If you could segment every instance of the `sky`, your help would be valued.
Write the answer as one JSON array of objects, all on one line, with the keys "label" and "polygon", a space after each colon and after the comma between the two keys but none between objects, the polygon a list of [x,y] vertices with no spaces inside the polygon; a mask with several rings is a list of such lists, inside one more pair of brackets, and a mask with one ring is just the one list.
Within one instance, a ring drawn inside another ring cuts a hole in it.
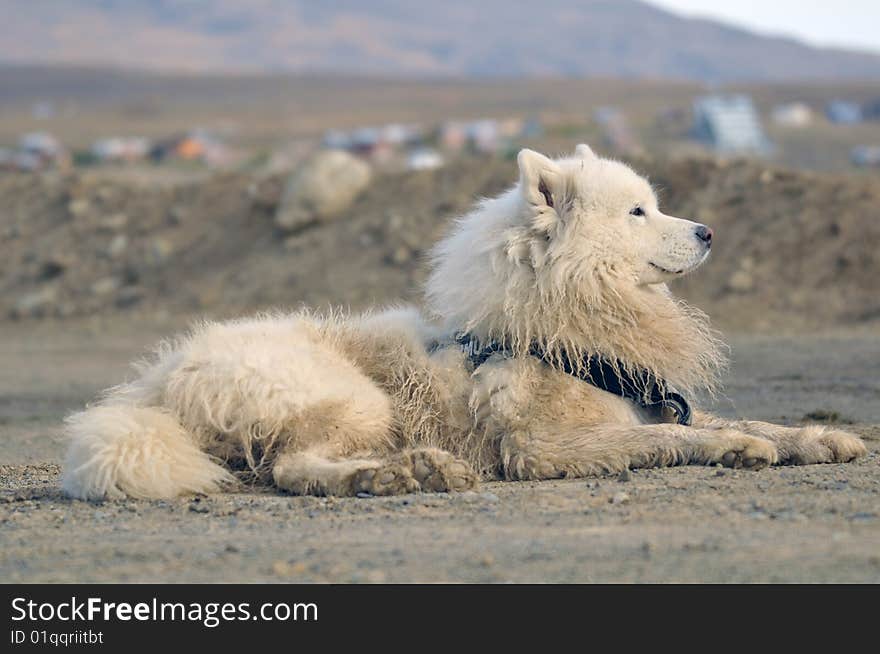
[{"label": "sky", "polygon": [[838,0],[834,1],[792,0],[645,0],[649,3],[685,15],[709,18],[733,24],[766,34],[792,36],[814,45],[869,50],[880,53],[880,0]]}]

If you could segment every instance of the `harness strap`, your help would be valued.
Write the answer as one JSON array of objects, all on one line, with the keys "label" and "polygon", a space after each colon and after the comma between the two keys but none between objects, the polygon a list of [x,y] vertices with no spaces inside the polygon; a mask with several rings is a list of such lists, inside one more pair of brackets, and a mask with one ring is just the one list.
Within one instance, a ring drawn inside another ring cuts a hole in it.
[{"label": "harness strap", "polygon": [[[580,366],[575,366],[564,352],[558,360],[558,369],[585,382],[611,393],[629,399],[644,409],[662,416],[664,409],[672,412],[678,424],[691,426],[692,416],[689,404],[685,398],[646,370],[630,371],[597,355],[591,356]],[[501,343],[491,342],[483,346],[479,341],[468,334],[457,334],[453,339],[464,350],[475,369],[484,363],[493,355],[497,353],[511,355],[511,350]],[[549,364],[552,363],[544,352],[536,345],[532,345],[529,350],[529,354]]]}]

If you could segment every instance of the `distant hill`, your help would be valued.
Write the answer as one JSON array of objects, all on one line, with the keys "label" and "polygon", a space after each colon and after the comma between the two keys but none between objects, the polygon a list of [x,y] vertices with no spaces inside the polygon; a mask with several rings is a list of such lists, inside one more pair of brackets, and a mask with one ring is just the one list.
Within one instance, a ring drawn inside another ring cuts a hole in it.
[{"label": "distant hill", "polygon": [[635,0],[443,0],[336,0],[325,2],[293,0],[0,0],[5,36],[0,41],[0,63],[75,64],[201,71],[335,73],[392,76],[578,76],[678,78],[712,83],[738,81],[826,79],[880,79],[880,55],[811,47],[791,39],[761,36],[712,21],[685,18]]}]

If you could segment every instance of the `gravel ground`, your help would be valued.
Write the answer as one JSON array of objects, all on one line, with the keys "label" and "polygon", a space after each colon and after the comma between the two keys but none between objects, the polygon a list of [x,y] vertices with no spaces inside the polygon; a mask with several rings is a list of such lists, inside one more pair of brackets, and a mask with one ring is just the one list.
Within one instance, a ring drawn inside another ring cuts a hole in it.
[{"label": "gravel ground", "polygon": [[470,493],[347,499],[294,497],[269,493],[246,493],[163,501],[82,502],[66,500],[58,489],[61,417],[93,396],[98,388],[121,380],[128,360],[156,336],[144,325],[46,325],[6,328],[0,341],[0,436],[6,446],[0,455],[0,574],[5,582],[267,582],[443,582],[589,582],[754,581],[879,582],[880,573],[880,336],[864,332],[838,332],[815,336],[736,336],[731,338],[734,361],[726,398],[716,405],[717,412],[793,423],[816,411],[834,414],[866,439],[871,455],[853,464],[776,468],[753,473],[696,466],[631,472],[628,479],[609,478],[533,483],[492,483]]}]

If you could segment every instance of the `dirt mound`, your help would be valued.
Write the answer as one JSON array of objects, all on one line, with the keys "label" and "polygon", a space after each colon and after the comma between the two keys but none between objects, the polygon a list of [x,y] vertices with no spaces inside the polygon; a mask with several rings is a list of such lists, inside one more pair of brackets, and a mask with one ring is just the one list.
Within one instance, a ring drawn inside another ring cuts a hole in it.
[{"label": "dirt mound", "polygon": [[[513,162],[478,158],[439,170],[382,176],[339,219],[291,234],[278,229],[273,221],[284,186],[280,177],[257,178],[240,173],[177,185],[144,186],[84,175],[0,176],[0,234],[6,255],[0,262],[0,316],[9,319],[62,318],[118,312],[152,315],[163,310],[181,318],[197,314],[227,316],[259,308],[333,303],[356,308],[379,302],[417,299],[424,273],[422,255],[442,232],[450,218],[467,210],[476,197],[496,194],[516,178]],[[642,162],[669,212],[702,220],[716,229],[717,241],[712,260],[699,274],[678,284],[678,291],[710,312],[722,325],[812,327],[880,319],[880,298],[873,288],[880,273],[879,181],[870,178],[823,176],[779,170],[743,162],[724,165],[711,161],[685,161],[676,163]]]},{"label": "dirt mound", "polygon": [[371,303],[416,298],[423,250],[437,239],[449,216],[465,211],[477,195],[496,193],[510,180],[509,163],[485,160],[477,166],[380,178],[344,215],[331,224],[319,224],[293,233],[276,228],[274,218],[282,193],[283,179],[228,175],[173,187],[128,185],[87,176],[0,176],[0,233],[7,255],[0,262],[0,315],[15,319],[81,316],[115,311],[232,314],[273,305],[337,303],[359,308]]},{"label": "dirt mound", "polygon": [[661,189],[661,202],[674,214],[692,217],[711,226],[717,232],[712,258],[698,273],[678,283],[676,290],[728,325],[758,328],[780,326],[802,328],[861,323],[880,319],[880,294],[876,293],[880,262],[880,179],[874,177],[827,175],[769,168],[740,161],[725,165],[712,161],[689,161],[667,166],[650,166],[652,182]]}]

